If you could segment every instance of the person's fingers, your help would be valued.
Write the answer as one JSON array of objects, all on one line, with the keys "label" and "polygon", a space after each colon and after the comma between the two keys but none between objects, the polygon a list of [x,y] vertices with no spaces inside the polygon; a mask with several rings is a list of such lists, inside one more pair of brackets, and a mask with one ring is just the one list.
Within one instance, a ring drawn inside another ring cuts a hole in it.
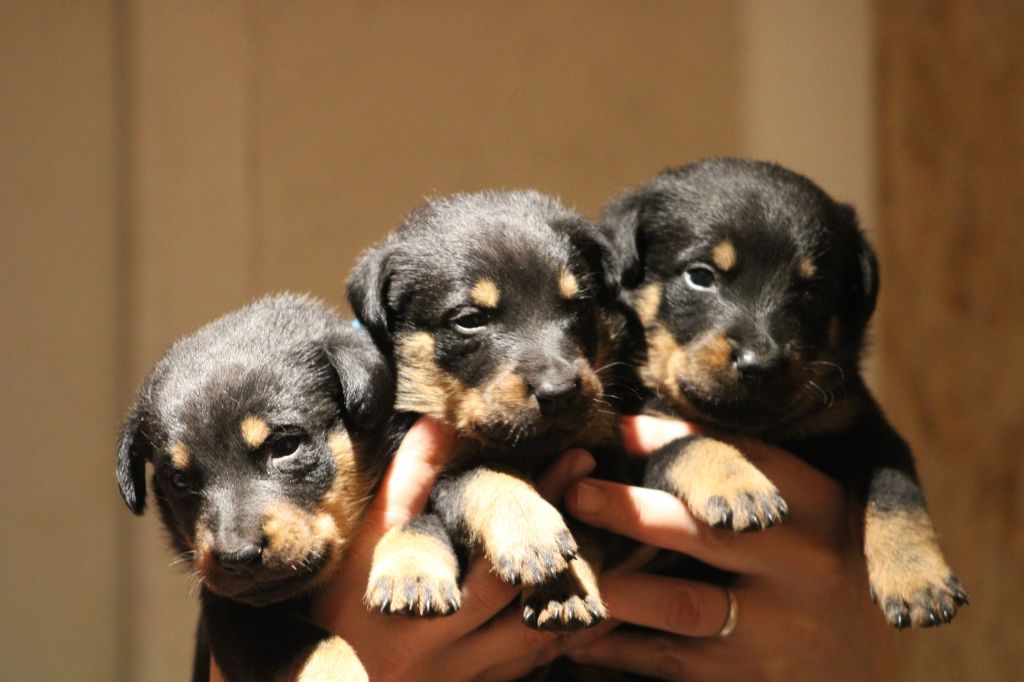
[{"label": "person's fingers", "polygon": [[624,447],[632,455],[647,455],[671,441],[696,433],[696,427],[686,422],[679,420],[643,415],[622,416],[619,420],[620,432]]},{"label": "person's fingers", "polygon": [[690,641],[674,636],[649,633],[627,632],[617,630],[581,648],[570,651],[568,657],[579,663],[618,670],[665,680],[680,680],[703,679],[708,676],[697,671],[701,661],[694,650],[701,647],[701,641]]},{"label": "person's fingers", "polygon": [[571,486],[565,497],[566,507],[571,514],[586,523],[657,547],[691,555],[727,570],[740,571],[748,567],[734,554],[731,546],[737,541],[735,534],[710,527],[697,520],[690,512],[683,501],[665,492],[588,478]]},{"label": "person's fingers", "polygon": [[421,512],[425,506],[434,482],[452,455],[454,447],[454,435],[450,429],[427,417],[420,417],[413,425],[403,439],[372,503],[367,515],[367,524],[378,526],[381,533],[390,527],[405,522]]},{"label": "person's fingers", "polygon": [[728,594],[724,587],[712,584],[640,573],[604,575],[600,582],[602,596],[611,614],[617,619],[671,633],[692,637],[710,637],[720,632],[728,619],[730,604]]},{"label": "person's fingers", "polygon": [[558,639],[559,633],[531,628],[524,626],[519,608],[514,606],[452,645],[445,656],[445,674],[434,679],[448,679],[501,680],[518,678],[555,657],[554,649],[550,648]]},{"label": "person's fingers", "polygon": [[536,487],[539,493],[547,500],[553,504],[560,504],[566,490],[571,483],[588,475],[594,470],[596,463],[592,455],[584,449],[574,448],[565,452],[546,468],[536,481]]}]

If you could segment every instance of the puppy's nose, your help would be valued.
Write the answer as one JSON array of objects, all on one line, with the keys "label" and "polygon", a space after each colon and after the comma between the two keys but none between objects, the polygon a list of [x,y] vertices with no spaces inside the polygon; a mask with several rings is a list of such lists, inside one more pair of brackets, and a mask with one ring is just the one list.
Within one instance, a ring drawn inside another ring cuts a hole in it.
[{"label": "puppy's nose", "polygon": [[734,362],[742,382],[753,388],[769,383],[782,375],[786,365],[786,359],[783,353],[776,349],[759,351],[748,348],[744,348],[736,350]]},{"label": "puppy's nose", "polygon": [[262,545],[254,543],[240,543],[218,548],[215,553],[218,562],[226,571],[236,572],[259,563],[262,552]]},{"label": "puppy's nose", "polygon": [[566,379],[542,380],[534,389],[534,393],[543,411],[554,411],[564,408],[578,394],[580,387],[579,376]]}]

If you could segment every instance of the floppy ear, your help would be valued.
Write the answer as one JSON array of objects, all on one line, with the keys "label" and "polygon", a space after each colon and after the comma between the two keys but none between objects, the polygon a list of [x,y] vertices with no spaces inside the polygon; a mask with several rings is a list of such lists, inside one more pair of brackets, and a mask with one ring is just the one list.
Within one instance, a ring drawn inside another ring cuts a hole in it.
[{"label": "floppy ear", "polygon": [[872,316],[876,305],[879,288],[879,275],[876,254],[859,226],[855,211],[852,206],[840,204],[838,208],[840,219],[846,224],[852,235],[852,252],[847,278],[847,289],[844,293],[851,318],[856,320],[858,330],[863,331]]},{"label": "floppy ear", "polygon": [[621,288],[620,271],[613,248],[607,238],[588,220],[579,215],[552,221],[552,229],[567,234],[573,247],[586,263],[589,271],[595,273],[601,286],[601,297],[607,301],[617,296]]},{"label": "floppy ear", "polygon": [[644,274],[643,255],[641,248],[641,210],[647,198],[647,194],[641,190],[631,190],[615,198],[606,206],[597,222],[597,230],[603,234],[611,250],[610,264],[614,269],[610,276],[622,286],[628,289],[636,287],[643,279]]},{"label": "floppy ear", "polygon": [[132,512],[138,515],[144,511],[146,496],[145,465],[147,459],[152,459],[152,445],[143,431],[145,419],[141,396],[127,415],[119,441],[116,468],[116,476],[121,495]]},{"label": "floppy ear", "polygon": [[391,279],[390,264],[392,249],[388,244],[382,244],[371,248],[362,255],[347,280],[347,296],[355,314],[359,320],[369,331],[375,340],[383,345],[390,345],[391,330],[387,298]]},{"label": "floppy ear", "polygon": [[381,422],[391,411],[394,399],[394,384],[391,371],[384,356],[374,344],[367,332],[356,329],[349,329],[328,341],[325,351],[330,364],[336,374],[341,390],[341,401],[354,426],[365,429],[372,428]]}]

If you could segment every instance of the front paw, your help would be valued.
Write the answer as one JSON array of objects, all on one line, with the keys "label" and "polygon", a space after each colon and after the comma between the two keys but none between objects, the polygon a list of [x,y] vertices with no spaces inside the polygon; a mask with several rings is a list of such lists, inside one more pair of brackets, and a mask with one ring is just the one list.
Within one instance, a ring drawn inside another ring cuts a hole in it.
[{"label": "front paw", "polygon": [[881,511],[875,506],[869,504],[865,526],[865,555],[867,560],[871,597],[880,607],[890,625],[901,629],[909,626],[928,627],[950,622],[960,607],[968,602],[967,596],[959,580],[948,567],[937,544],[930,520],[923,508],[899,511]]},{"label": "front paw", "polygon": [[445,616],[457,611],[461,604],[461,593],[458,583],[458,562],[450,547],[436,538],[397,527],[391,529],[381,540],[376,548],[364,600],[368,607],[385,613],[419,616]]},{"label": "front paw", "polygon": [[512,584],[538,584],[546,582],[567,569],[569,560],[577,554],[578,546],[557,509],[543,499],[532,486],[519,477],[491,470],[480,470],[464,483],[464,521],[474,541],[479,542],[499,577]]},{"label": "front paw", "polygon": [[552,521],[533,527],[523,519],[521,523],[511,523],[516,527],[505,530],[495,528],[490,539],[485,541],[485,551],[499,577],[511,584],[537,585],[547,581],[567,570],[569,560],[576,555],[577,545],[571,533],[559,516],[556,524]]},{"label": "front paw", "polygon": [[317,644],[309,654],[305,661],[301,662],[293,674],[287,674],[286,679],[293,679],[297,682],[320,682],[324,680],[350,680],[354,682],[366,682],[369,678],[365,669],[350,645],[340,637],[330,637]]},{"label": "front paw", "polygon": [[782,521],[788,514],[788,507],[775,485],[734,447],[710,438],[700,438],[689,441],[665,468],[666,487],[683,498],[694,515],[709,525],[738,532],[768,528]]},{"label": "front paw", "polygon": [[950,622],[957,612],[960,605],[968,604],[968,598],[958,578],[950,572],[942,576],[916,576],[915,580],[898,586],[886,585],[885,580],[873,575],[871,582],[871,595],[873,600],[878,603],[890,625],[902,629],[912,625],[918,627],[930,627]]},{"label": "front paw", "polygon": [[595,626],[607,617],[607,611],[602,601],[591,571],[580,558],[571,560],[569,569],[550,582],[527,588],[523,593],[521,599],[523,621],[528,627],[558,631],[568,631]]}]

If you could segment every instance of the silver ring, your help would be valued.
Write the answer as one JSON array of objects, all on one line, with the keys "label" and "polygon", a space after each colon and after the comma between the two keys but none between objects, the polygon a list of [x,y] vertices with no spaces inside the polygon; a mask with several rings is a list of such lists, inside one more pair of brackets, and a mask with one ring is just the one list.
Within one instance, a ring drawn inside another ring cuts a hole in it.
[{"label": "silver ring", "polygon": [[718,638],[726,638],[734,631],[738,620],[738,604],[734,592],[728,587],[724,587],[729,603],[728,614],[725,622],[720,630],[715,636]]}]

